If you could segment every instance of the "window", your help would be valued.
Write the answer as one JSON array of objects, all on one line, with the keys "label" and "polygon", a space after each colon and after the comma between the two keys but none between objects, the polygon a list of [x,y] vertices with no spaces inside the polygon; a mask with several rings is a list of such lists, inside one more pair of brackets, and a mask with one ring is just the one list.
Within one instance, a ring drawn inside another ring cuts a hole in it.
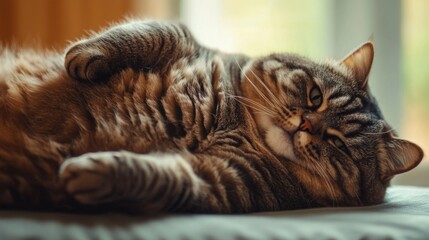
[{"label": "window", "polygon": [[[221,0],[217,1],[205,0],[182,0],[181,18],[191,29],[199,41],[206,45],[230,52],[239,52],[254,56],[262,55],[274,52],[292,52],[322,60],[328,57],[340,59],[357,46],[373,36],[376,48],[376,54],[370,78],[371,90],[376,97],[387,121],[399,132],[400,136],[419,144],[425,152],[429,152],[429,70],[427,66],[429,59],[429,32],[427,28],[429,24],[429,2],[417,0],[405,1],[375,0],[352,1],[336,0],[267,0],[263,1],[251,0]],[[429,185],[429,180],[423,174],[429,167],[429,160],[426,160],[415,170],[397,177],[395,183],[404,184]]]}]

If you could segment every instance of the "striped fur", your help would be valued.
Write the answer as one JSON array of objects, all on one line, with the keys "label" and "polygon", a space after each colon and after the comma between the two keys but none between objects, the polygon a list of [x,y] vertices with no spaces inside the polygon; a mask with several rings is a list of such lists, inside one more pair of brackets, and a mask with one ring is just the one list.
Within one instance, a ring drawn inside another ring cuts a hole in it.
[{"label": "striped fur", "polygon": [[64,57],[56,53],[41,53],[2,49],[0,57],[0,207],[40,209],[84,210],[111,209],[141,213],[176,212],[236,213],[279,210],[326,206],[354,206],[380,203],[390,180],[395,174],[410,170],[421,161],[423,153],[419,147],[407,141],[398,139],[383,118],[366,84],[373,57],[372,44],[367,43],[340,62],[317,63],[297,55],[278,54],[252,59],[242,55],[227,54],[200,46],[184,26],[156,21],[132,21],[111,28],[90,38],[79,41],[68,48]]}]

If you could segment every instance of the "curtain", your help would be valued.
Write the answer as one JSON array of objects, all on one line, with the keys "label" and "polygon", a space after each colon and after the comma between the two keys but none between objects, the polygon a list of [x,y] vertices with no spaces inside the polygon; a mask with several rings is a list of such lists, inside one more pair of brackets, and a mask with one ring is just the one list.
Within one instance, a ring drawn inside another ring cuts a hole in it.
[{"label": "curtain", "polygon": [[135,14],[134,4],[134,0],[0,0],[0,43],[8,45],[16,45],[20,47],[47,48],[62,48],[66,46],[70,40],[75,40],[80,37],[90,30],[98,30],[109,25],[109,23],[121,20],[126,16],[131,14]]}]

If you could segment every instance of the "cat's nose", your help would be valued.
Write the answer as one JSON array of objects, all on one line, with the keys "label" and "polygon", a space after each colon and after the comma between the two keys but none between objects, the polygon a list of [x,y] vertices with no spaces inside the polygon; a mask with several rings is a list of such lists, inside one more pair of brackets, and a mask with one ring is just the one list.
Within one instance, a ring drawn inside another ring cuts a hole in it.
[{"label": "cat's nose", "polygon": [[320,117],[318,113],[313,113],[305,112],[302,116],[302,120],[300,125],[299,128],[302,131],[306,131],[312,134],[316,133],[319,130],[320,126]]},{"label": "cat's nose", "polygon": [[309,122],[309,119],[304,117],[302,120],[301,125],[299,127],[300,130],[303,131],[307,131],[311,133],[312,133],[313,129],[313,125],[312,127],[310,120]]}]

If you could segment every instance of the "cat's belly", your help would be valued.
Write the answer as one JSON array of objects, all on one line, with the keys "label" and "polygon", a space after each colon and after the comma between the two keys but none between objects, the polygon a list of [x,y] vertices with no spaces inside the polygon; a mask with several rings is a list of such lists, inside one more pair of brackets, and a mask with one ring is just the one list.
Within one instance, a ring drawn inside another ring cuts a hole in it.
[{"label": "cat's belly", "polygon": [[[77,125],[86,127],[81,132],[79,139],[73,143],[73,155],[96,151],[128,150],[139,153],[187,149],[191,151],[195,151],[210,144],[210,140],[216,136],[219,123],[238,121],[224,118],[231,118],[228,113],[235,103],[225,101],[224,94],[224,75],[220,66],[216,62],[208,63],[201,61],[190,63],[183,61],[175,64],[169,72],[165,74],[136,72],[132,70],[126,70],[112,77],[109,82],[102,85],[89,86],[82,90],[86,99],[86,107],[88,114],[81,124],[77,119]],[[235,127],[231,123],[229,127]]]},{"label": "cat's belly", "polygon": [[[124,150],[140,153],[181,150],[186,149],[193,152],[203,151],[213,141],[237,126],[229,113],[235,107],[224,99],[225,81],[221,62],[202,62],[191,63],[178,61],[167,74],[145,73],[126,70],[112,77],[108,82],[95,84],[78,82],[67,77],[60,72],[48,81],[42,83],[33,91],[26,94],[25,107],[16,110],[9,118],[22,112],[23,125],[11,120],[9,124],[19,129],[1,125],[0,130],[4,128],[19,139],[13,141],[4,132],[0,138],[0,143],[8,142],[7,149],[0,149],[0,166],[4,169],[17,169],[15,164],[19,161],[22,168],[15,171],[15,175],[6,177],[8,183],[0,182],[0,204],[17,200],[3,194],[4,189],[14,189],[16,179],[26,179],[26,176],[35,176],[38,181],[25,181],[19,186],[26,187],[18,193],[23,196],[36,196],[39,189],[49,189],[51,201],[60,202],[66,196],[57,175],[59,167],[65,159],[90,152]],[[4,173],[14,172],[9,170]]]}]

